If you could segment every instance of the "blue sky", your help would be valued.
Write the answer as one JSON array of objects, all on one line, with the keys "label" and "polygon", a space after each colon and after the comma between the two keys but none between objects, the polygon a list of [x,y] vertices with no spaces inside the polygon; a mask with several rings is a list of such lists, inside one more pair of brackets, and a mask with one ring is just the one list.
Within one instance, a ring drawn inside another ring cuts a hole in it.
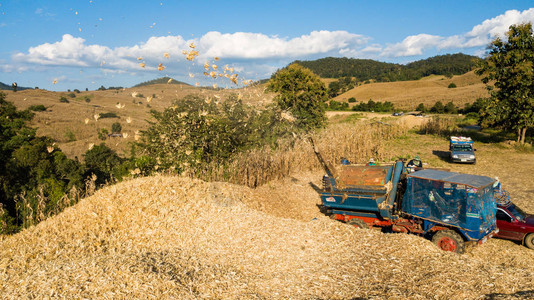
[{"label": "blue sky", "polygon": [[[534,3],[530,1],[319,1],[174,1],[50,0],[0,0],[0,82],[8,84],[15,82],[20,86],[37,87],[50,90],[95,89],[102,85],[130,87],[138,83],[165,76],[192,84],[209,85],[216,84],[221,87],[236,87],[228,77],[238,73],[237,81],[241,86],[244,80],[266,79],[276,70],[295,60],[310,60],[329,56],[373,59],[386,62],[405,63],[441,54],[460,52],[473,55],[483,56],[489,42],[506,31],[511,24],[534,21]],[[184,52],[199,51],[192,61],[187,60]]]}]

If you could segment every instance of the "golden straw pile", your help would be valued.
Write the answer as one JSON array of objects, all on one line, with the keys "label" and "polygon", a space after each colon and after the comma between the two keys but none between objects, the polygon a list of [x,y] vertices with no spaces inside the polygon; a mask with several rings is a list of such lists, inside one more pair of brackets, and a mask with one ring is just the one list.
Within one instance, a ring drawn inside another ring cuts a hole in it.
[{"label": "golden straw pile", "polygon": [[[403,299],[407,298],[470,299],[484,296],[497,298],[533,295],[533,271],[534,251],[504,241],[492,240],[464,256],[440,251],[430,242],[417,236],[405,234],[384,234],[375,230],[360,230],[330,219],[320,213],[317,207],[320,198],[313,188],[322,174],[315,172],[270,183],[256,190],[226,183],[209,183],[182,177],[155,176],[127,181],[101,190],[60,214],[18,234],[0,240],[0,294],[7,299],[32,298],[98,298],[189,299],[207,298],[226,299],[308,299],[312,298],[345,299],[361,297]],[[279,208],[275,215],[268,212],[275,206]],[[306,208],[305,213],[297,214],[299,207]]]}]

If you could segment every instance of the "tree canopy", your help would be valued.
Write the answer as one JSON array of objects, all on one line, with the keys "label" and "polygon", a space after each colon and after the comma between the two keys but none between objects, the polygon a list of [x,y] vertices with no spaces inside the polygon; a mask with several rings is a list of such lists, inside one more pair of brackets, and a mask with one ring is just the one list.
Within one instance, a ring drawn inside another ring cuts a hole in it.
[{"label": "tree canopy", "polygon": [[306,130],[322,127],[326,121],[325,108],[325,103],[328,98],[327,90],[324,84],[317,75],[310,70],[297,64],[292,64],[287,67],[276,72],[272,77],[267,86],[268,90],[277,93],[275,100],[279,108],[290,112],[296,119],[296,124],[300,127]]},{"label": "tree canopy", "polygon": [[338,84],[343,85],[344,78],[353,78],[357,81],[361,82],[372,79],[381,82],[408,80],[416,80],[429,75],[444,75],[449,76],[456,75],[460,75],[472,70],[476,65],[480,58],[459,53],[457,54],[449,54],[437,56],[426,59],[413,62],[405,65],[381,62],[368,59],[340,58],[329,57],[311,61],[294,61],[299,64],[311,70],[316,74],[324,78],[342,78]]},{"label": "tree canopy", "polygon": [[490,95],[485,108],[481,113],[481,118],[485,124],[489,124],[512,130],[516,130],[518,135],[518,142],[525,143],[526,129],[534,127],[534,41],[532,23],[511,25],[505,39],[497,38],[489,45],[489,55],[481,64],[476,73],[482,76],[482,81],[487,85]]}]

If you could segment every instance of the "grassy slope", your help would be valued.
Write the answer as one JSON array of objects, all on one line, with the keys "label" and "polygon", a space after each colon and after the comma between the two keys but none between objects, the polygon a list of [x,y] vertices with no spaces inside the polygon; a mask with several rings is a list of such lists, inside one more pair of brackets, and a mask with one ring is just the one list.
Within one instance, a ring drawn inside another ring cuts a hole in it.
[{"label": "grassy slope", "polygon": [[[389,101],[394,103],[395,107],[406,110],[414,110],[419,103],[423,103],[428,107],[434,105],[435,102],[442,101],[444,104],[451,101],[458,106],[462,107],[466,103],[473,103],[477,98],[487,96],[487,92],[484,85],[477,76],[472,71],[463,75],[455,76],[449,79],[443,76],[431,76],[415,81],[404,81],[380,83],[373,83],[361,85],[338,96],[333,100],[346,102],[349,98],[353,97],[360,101],[367,101],[371,99],[375,101]],[[448,88],[450,83],[456,84],[457,88]]]},{"label": "grassy slope", "polygon": [[[27,90],[14,93],[10,91],[4,91],[7,95],[6,100],[12,102],[20,109],[25,109],[32,105],[43,105],[47,107],[47,111],[37,113],[31,124],[38,128],[38,134],[52,137],[63,151],[70,157],[79,156],[85,152],[90,144],[98,144],[102,142],[98,137],[97,132],[104,127],[110,132],[112,123],[119,122],[122,126],[123,131],[129,137],[108,139],[105,144],[121,153],[127,151],[127,144],[135,140],[135,133],[145,129],[148,124],[146,120],[150,118],[150,109],[161,110],[169,106],[174,99],[179,99],[190,94],[198,94],[202,97],[214,96],[224,99],[229,93],[235,93],[245,101],[255,105],[261,105],[271,102],[272,96],[263,93],[263,85],[233,90],[216,90],[197,88],[189,85],[171,84],[157,84],[121,90],[89,91],[76,94],[76,98],[70,98],[67,92],[54,92],[43,90]],[[94,114],[116,113],[121,118],[106,118],[95,121]],[[67,136],[71,131],[77,140],[69,142]],[[67,103],[60,103],[59,98],[63,95],[71,102]],[[131,97],[134,92],[143,95],[144,97]],[[156,95],[148,104],[147,96]],[[92,100],[88,103],[83,100],[86,95]],[[117,103],[123,104],[124,108],[116,108]],[[132,123],[126,122],[129,117]],[[90,119],[87,125],[85,119]]]}]

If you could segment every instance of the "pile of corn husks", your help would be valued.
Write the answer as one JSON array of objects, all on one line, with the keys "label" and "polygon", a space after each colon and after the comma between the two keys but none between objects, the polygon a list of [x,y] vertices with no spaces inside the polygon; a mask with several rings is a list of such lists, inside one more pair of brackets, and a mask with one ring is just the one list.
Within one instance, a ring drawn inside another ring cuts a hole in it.
[{"label": "pile of corn husks", "polygon": [[3,237],[0,243],[0,293],[3,298],[108,298],[191,299],[206,298],[243,299],[257,298],[328,299],[348,299],[361,297],[403,299],[408,298],[468,299],[486,297],[493,299],[520,297],[534,298],[533,251],[512,242],[493,239],[464,255],[442,252],[429,241],[415,235],[382,233],[376,230],[361,230],[330,219],[318,212],[319,197],[310,178],[321,180],[318,173],[308,177],[290,178],[269,184],[255,190],[225,183],[208,183],[187,178],[159,176],[132,180],[105,188],[62,213],[14,236]]}]

